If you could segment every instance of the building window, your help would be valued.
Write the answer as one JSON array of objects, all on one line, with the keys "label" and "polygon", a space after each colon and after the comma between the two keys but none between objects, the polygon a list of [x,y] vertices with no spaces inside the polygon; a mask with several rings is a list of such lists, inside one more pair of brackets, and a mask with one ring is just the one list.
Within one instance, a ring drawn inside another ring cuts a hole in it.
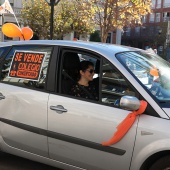
[{"label": "building window", "polygon": [[150,27],[149,30],[149,35],[152,36],[154,35],[154,27]]},{"label": "building window", "polygon": [[170,21],[170,12],[164,12],[163,15],[163,22],[165,22]]},{"label": "building window", "polygon": [[156,22],[160,22],[160,13],[156,13]]},{"label": "building window", "polygon": [[107,40],[106,38],[106,43],[111,43],[111,33],[108,33]]},{"label": "building window", "polygon": [[144,26],[142,26],[141,29],[141,36],[144,37],[148,35],[148,29]]},{"label": "building window", "polygon": [[156,35],[159,35],[161,30],[163,29],[159,26],[157,26],[155,32]]},{"label": "building window", "polygon": [[13,40],[13,38],[7,37],[5,34],[4,36],[4,40]]},{"label": "building window", "polygon": [[136,27],[135,30],[135,36],[139,36],[140,34],[140,27]]},{"label": "building window", "polygon": [[149,22],[151,23],[155,22],[154,21],[155,14],[153,12],[151,15],[150,13],[150,18]]},{"label": "building window", "polygon": [[170,7],[170,1],[168,0],[164,0],[163,7],[168,8],[166,7]]},{"label": "building window", "polygon": [[157,0],[156,8],[161,8],[161,0]]},{"label": "building window", "polygon": [[142,23],[146,23],[146,15],[142,17]]},{"label": "building window", "polygon": [[74,38],[78,39],[79,41],[79,37],[80,38],[78,33],[76,32],[74,32]]},{"label": "building window", "polygon": [[130,36],[131,32],[131,28],[126,28],[126,36]]},{"label": "building window", "polygon": [[157,0],[152,0],[152,3],[151,8],[154,9],[155,9],[156,1]]}]

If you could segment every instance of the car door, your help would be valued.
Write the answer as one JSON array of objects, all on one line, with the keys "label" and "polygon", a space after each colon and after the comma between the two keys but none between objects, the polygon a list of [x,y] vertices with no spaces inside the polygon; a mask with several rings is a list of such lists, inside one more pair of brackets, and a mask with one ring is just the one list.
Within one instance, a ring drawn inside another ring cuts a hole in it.
[{"label": "car door", "polygon": [[[128,84],[125,78],[116,70],[112,64],[102,57],[86,52],[77,52],[79,57],[81,56],[80,60],[96,60],[95,65],[95,69],[99,69],[98,75],[94,75],[95,79],[99,78],[99,91],[100,101],[95,101],[71,96],[62,92],[62,81],[60,78],[59,84],[61,88],[57,94],[50,94],[48,105],[48,128],[49,136],[48,140],[49,144],[49,150],[50,158],[70,165],[73,167],[77,167],[85,169],[100,170],[108,169],[121,170],[129,170],[133,150],[137,125],[137,119],[124,138],[117,143],[111,146],[102,146],[101,142],[108,141],[116,131],[116,128],[121,121],[128,115],[129,111],[117,108],[113,104],[115,100],[128,93],[135,96],[136,94]],[[96,63],[101,63],[102,67],[98,67]],[[64,51],[61,56],[63,61],[64,55]],[[72,63],[68,61],[70,68]],[[63,67],[66,63],[62,63]],[[75,48],[73,53],[76,53]]]},{"label": "car door", "polygon": [[[13,46],[10,51],[1,63],[0,86],[0,133],[3,139],[6,144],[6,149],[16,148],[22,150],[26,151],[43,156],[48,157],[47,137],[44,132],[46,132],[47,128],[47,105],[49,94],[46,88],[47,72],[50,58],[52,51],[52,46],[24,45],[26,46]],[[44,58],[39,58],[39,62],[36,58],[40,56]],[[30,56],[26,60],[26,56]],[[38,77],[34,77],[35,74]],[[16,73],[15,75],[11,72]]]}]

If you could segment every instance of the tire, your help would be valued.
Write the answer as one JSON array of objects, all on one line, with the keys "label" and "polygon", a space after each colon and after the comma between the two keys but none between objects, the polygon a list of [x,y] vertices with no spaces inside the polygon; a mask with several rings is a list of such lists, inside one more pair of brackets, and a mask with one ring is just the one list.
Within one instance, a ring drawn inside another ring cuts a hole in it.
[{"label": "tire", "polygon": [[163,157],[159,159],[154,163],[153,163],[149,169],[150,170],[170,170],[170,155]]}]

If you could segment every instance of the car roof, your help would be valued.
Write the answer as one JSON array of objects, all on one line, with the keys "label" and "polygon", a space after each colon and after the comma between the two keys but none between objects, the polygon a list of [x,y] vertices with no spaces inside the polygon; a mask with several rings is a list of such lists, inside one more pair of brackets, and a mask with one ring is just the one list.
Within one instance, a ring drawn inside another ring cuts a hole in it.
[{"label": "car roof", "polygon": [[73,47],[81,48],[98,52],[98,53],[103,54],[111,53],[112,55],[120,52],[127,51],[137,51],[141,50],[136,48],[125,46],[113,44],[103,43],[92,42],[86,41],[77,41],[59,40],[30,40],[28,41],[14,41],[4,42],[0,42],[0,47],[4,46],[19,45],[29,45],[33,44],[42,45],[56,45],[70,47],[70,46]]}]

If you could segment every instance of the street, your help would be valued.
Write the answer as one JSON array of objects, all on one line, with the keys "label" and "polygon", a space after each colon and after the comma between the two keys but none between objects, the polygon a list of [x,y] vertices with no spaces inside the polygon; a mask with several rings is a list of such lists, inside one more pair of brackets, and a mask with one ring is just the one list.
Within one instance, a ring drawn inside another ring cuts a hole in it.
[{"label": "street", "polygon": [[49,166],[39,163],[32,161],[22,158],[12,155],[6,153],[0,152],[0,170],[58,170],[60,169]]}]

